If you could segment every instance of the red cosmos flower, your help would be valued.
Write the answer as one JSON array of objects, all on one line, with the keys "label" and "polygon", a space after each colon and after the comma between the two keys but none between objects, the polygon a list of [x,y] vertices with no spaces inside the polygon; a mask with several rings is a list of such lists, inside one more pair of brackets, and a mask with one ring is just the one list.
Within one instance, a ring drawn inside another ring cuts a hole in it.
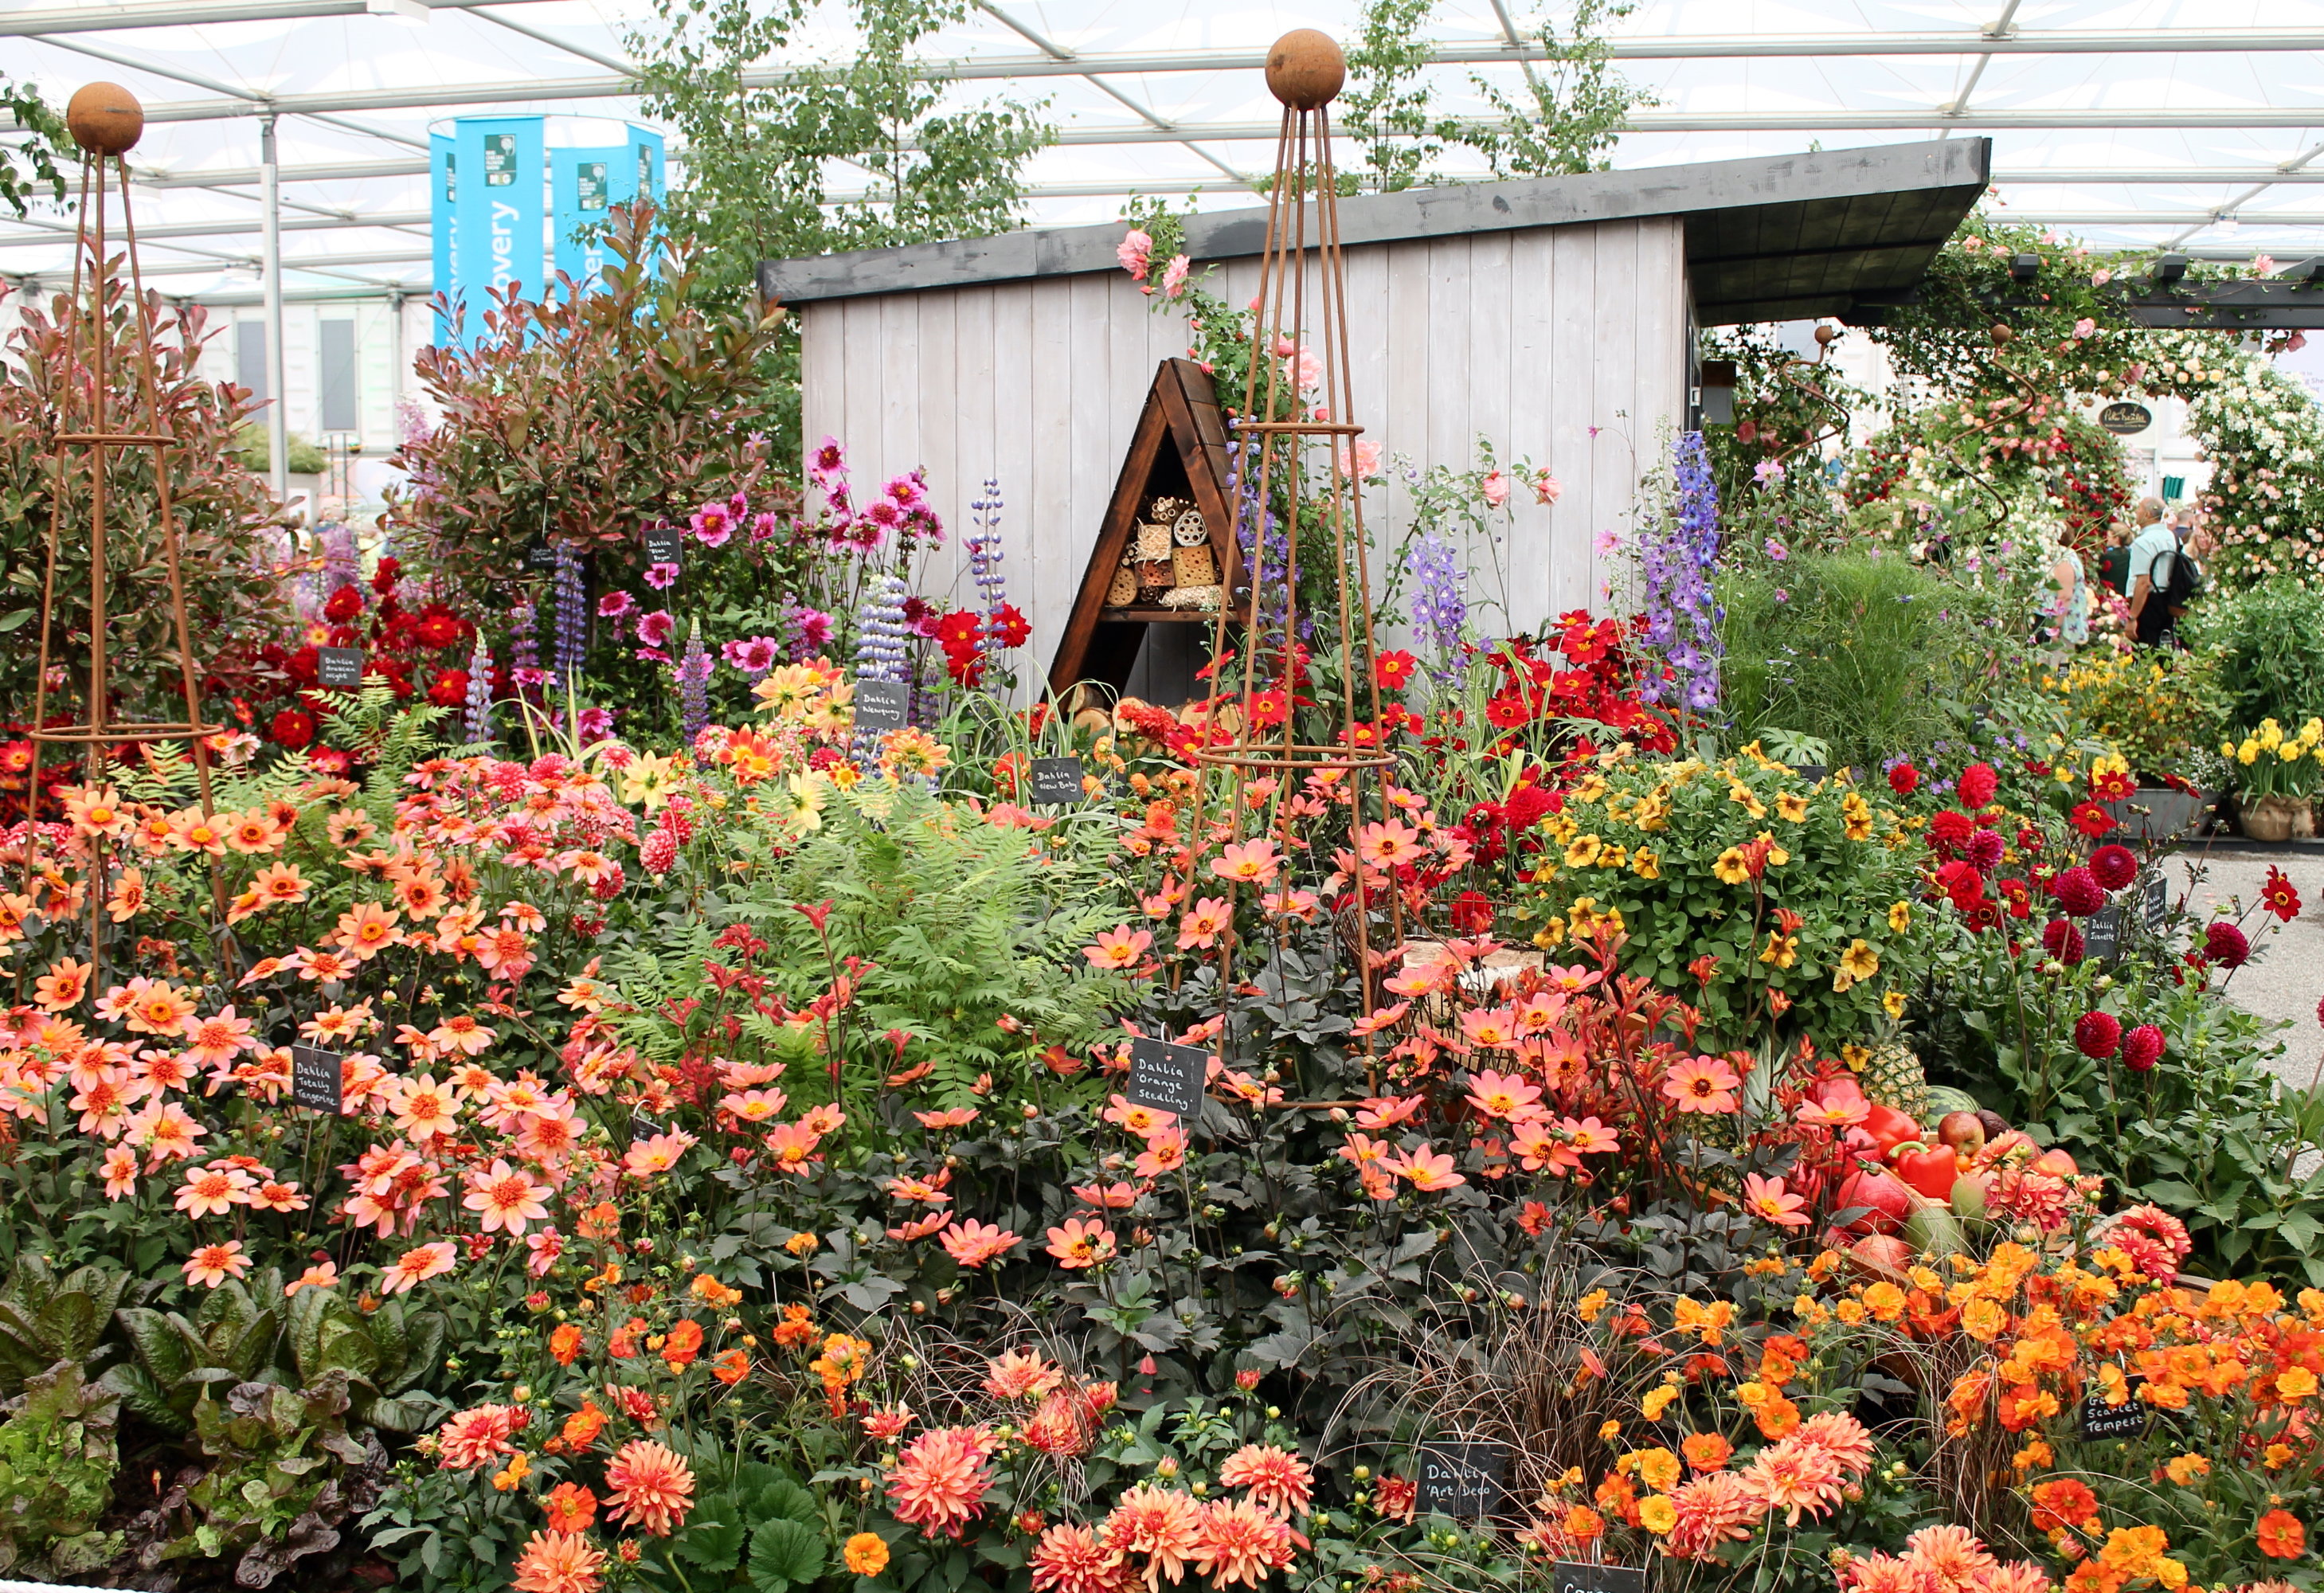
[{"label": "red cosmos flower", "polygon": [[1523,697],[1513,694],[1501,694],[1489,698],[1487,706],[1487,718],[1491,724],[1502,730],[1517,730],[1527,724],[1534,715]]},{"label": "red cosmos flower", "polygon": [[2069,815],[2069,822],[2077,831],[2093,840],[2099,840],[2118,827],[2118,821],[2094,802],[2086,801],[2076,806]]},{"label": "red cosmos flower", "polygon": [[445,669],[437,674],[427,691],[430,704],[446,708],[458,708],[465,704],[470,681],[468,672],[459,669]]},{"label": "red cosmos flower", "polygon": [[2126,770],[2109,770],[2093,773],[2089,781],[2089,797],[2097,802],[2113,802],[2126,800],[2135,795],[2136,788],[2135,783]]},{"label": "red cosmos flower", "polygon": [[1382,690],[1400,691],[1416,677],[1418,661],[1408,651],[1396,650],[1379,655],[1375,660],[1375,677]]},{"label": "red cosmos flower", "polygon": [[462,639],[464,629],[459,620],[449,612],[439,607],[432,607],[420,620],[415,628],[418,640],[429,649],[440,649],[455,645]]},{"label": "red cosmos flower", "polygon": [[1029,622],[1013,604],[1003,603],[991,611],[988,630],[991,638],[1001,648],[1015,648],[1024,645],[1030,636]]},{"label": "red cosmos flower", "polygon": [[2301,903],[2297,890],[2277,867],[2271,865],[2261,895],[2261,901],[2264,907],[2282,921],[2288,922],[2297,917],[2301,910]]},{"label": "red cosmos flower", "polygon": [[1264,728],[1282,725],[1288,713],[1285,694],[1278,689],[1255,693],[1249,702],[1249,719],[1252,725]]},{"label": "red cosmos flower", "polygon": [[284,709],[274,715],[270,725],[270,736],[278,743],[293,751],[304,749],[312,742],[317,732],[316,722],[311,715],[299,709]]},{"label": "red cosmos flower", "polygon": [[944,615],[936,624],[935,638],[948,650],[976,646],[982,629],[979,616],[971,611],[958,610]]}]

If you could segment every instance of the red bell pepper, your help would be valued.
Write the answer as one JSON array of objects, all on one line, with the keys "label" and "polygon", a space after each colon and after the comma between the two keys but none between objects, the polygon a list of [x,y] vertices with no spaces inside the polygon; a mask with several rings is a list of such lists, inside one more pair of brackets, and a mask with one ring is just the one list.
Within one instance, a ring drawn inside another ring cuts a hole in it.
[{"label": "red bell pepper", "polygon": [[1921,1127],[1909,1114],[1880,1103],[1868,1103],[1868,1115],[1860,1126],[1870,1135],[1885,1159],[1898,1145],[1910,1141],[1920,1141],[1923,1136]]},{"label": "red bell pepper", "polygon": [[1955,1151],[1941,1146],[1932,1148],[1917,1140],[1904,1142],[1892,1149],[1888,1159],[1897,1176],[1913,1190],[1934,1201],[1948,1202],[1960,1172]]}]

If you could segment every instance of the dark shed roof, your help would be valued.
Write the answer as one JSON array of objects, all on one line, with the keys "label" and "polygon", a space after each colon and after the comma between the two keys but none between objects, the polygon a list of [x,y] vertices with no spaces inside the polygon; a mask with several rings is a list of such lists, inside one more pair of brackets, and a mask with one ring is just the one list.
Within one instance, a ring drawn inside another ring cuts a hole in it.
[{"label": "dark shed roof", "polygon": [[[1683,216],[1698,320],[1709,325],[1843,314],[1860,305],[1891,301],[1918,282],[1931,257],[1987,189],[1991,141],[1974,137],[1501,182],[1452,185],[1348,198],[1340,207],[1342,238],[1348,245],[1651,216]],[[762,262],[760,289],[770,300],[796,303],[1113,270],[1121,226],[1107,224]],[[1188,253],[1198,262],[1256,255],[1264,249],[1264,211],[1255,207],[1196,217],[1188,225]]]}]

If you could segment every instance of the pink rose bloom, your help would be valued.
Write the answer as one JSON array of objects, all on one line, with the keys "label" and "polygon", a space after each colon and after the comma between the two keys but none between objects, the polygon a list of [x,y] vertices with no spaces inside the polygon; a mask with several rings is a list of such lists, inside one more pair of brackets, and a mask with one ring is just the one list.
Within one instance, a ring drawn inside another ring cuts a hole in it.
[{"label": "pink rose bloom", "polygon": [[2110,270],[2102,268],[2092,272],[2091,281],[2093,287],[2103,287],[2111,281],[2112,274]]},{"label": "pink rose bloom", "polygon": [[1563,492],[1562,482],[1554,475],[1545,469],[1540,472],[1533,486],[1537,502],[1544,506],[1555,505]]},{"label": "pink rose bloom", "polygon": [[1508,483],[1503,472],[1497,469],[1488,474],[1481,485],[1481,493],[1488,505],[1498,511],[1506,503],[1508,492]]},{"label": "pink rose bloom", "polygon": [[1162,280],[1162,288],[1165,297],[1176,299],[1183,290],[1189,274],[1190,263],[1188,257],[1182,253],[1174,256],[1166,268]]},{"label": "pink rose bloom", "polygon": [[1150,235],[1141,230],[1132,228],[1117,247],[1117,258],[1122,268],[1136,281],[1143,281],[1147,278],[1153,244]]},{"label": "pink rose bloom", "polygon": [[2092,318],[2081,318],[2075,322],[2072,330],[2072,336],[2078,339],[2087,338],[2092,336],[2097,328],[2097,324]]}]

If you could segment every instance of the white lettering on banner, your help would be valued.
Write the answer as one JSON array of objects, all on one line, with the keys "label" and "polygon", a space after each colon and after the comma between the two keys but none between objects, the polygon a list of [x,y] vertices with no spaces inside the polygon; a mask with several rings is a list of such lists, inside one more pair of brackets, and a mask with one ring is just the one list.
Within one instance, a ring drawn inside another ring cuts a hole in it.
[{"label": "white lettering on banner", "polygon": [[512,255],[515,245],[514,222],[518,216],[517,207],[497,198],[493,205],[491,247],[493,255],[492,287],[504,290],[510,283],[513,275]]}]

